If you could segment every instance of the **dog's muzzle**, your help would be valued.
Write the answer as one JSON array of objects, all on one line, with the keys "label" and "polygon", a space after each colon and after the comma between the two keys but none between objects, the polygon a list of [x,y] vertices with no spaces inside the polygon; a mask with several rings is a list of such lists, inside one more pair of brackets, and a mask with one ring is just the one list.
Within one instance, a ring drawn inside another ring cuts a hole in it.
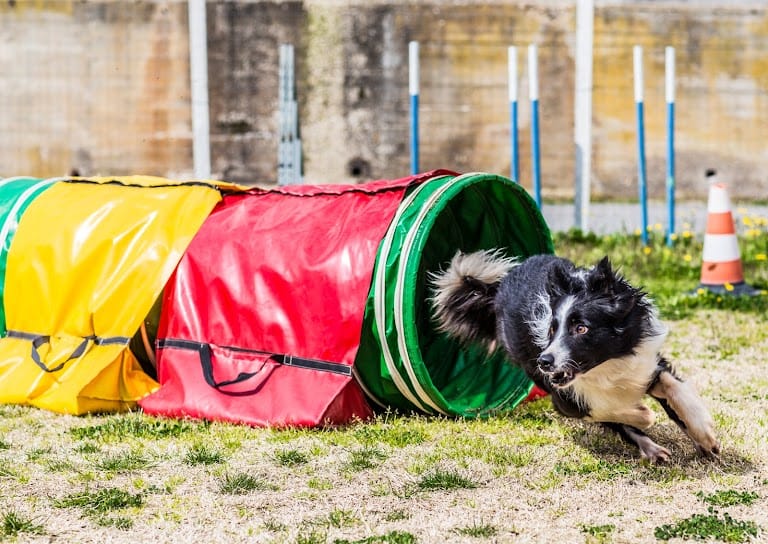
[{"label": "dog's muzzle", "polygon": [[539,371],[547,377],[552,385],[558,388],[566,387],[571,382],[575,379],[576,373],[573,368],[566,368],[564,369],[555,367],[555,357],[551,354],[543,353],[537,360]]},{"label": "dog's muzzle", "polygon": [[575,377],[575,373],[571,370],[567,370],[563,371],[558,371],[553,373],[547,374],[550,381],[554,386],[560,388],[565,387],[573,381]]}]

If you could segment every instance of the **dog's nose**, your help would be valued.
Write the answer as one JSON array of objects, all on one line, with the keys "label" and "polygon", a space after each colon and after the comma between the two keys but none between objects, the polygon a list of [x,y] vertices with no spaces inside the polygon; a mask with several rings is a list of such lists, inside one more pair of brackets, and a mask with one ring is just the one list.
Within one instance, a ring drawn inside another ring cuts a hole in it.
[{"label": "dog's nose", "polygon": [[539,357],[537,362],[539,366],[543,371],[547,371],[551,370],[554,364],[555,360],[553,354],[543,353]]}]

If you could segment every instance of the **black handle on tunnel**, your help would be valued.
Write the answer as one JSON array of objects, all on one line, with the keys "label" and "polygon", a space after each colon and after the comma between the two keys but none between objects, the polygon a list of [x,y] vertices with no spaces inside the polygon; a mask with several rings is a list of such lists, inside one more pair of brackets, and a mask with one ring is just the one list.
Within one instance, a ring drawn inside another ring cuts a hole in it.
[{"label": "black handle on tunnel", "polygon": [[[221,388],[245,382],[257,375],[264,369],[262,364],[257,371],[250,372],[242,372],[232,379],[217,381],[213,371],[213,357],[210,343],[192,341],[183,339],[165,338],[158,341],[158,349],[173,348],[191,350],[198,353],[204,379],[208,385],[224,394],[233,395],[247,395],[256,393],[263,385],[265,381],[260,381],[253,389],[246,391],[227,391]],[[293,356],[285,354],[277,354],[244,348],[221,346],[225,349],[240,352],[263,355],[265,362],[269,360],[284,366],[290,366],[304,369],[350,376],[352,375],[352,367],[345,364]]]},{"label": "black handle on tunnel", "polygon": [[48,373],[56,372],[62,369],[66,363],[73,359],[81,357],[85,352],[89,342],[95,339],[93,336],[83,337],[82,341],[78,345],[69,356],[68,358],[54,368],[49,368],[42,360],[39,352],[39,348],[50,342],[50,335],[41,335],[31,339],[31,356],[36,365],[44,371]]},{"label": "black handle on tunnel", "polygon": [[236,384],[241,383],[255,376],[262,370],[263,366],[254,372],[241,372],[234,378],[228,380],[216,381],[213,373],[213,369],[211,348],[209,344],[198,344],[198,351],[200,359],[204,378],[207,384],[212,387],[219,390],[223,387]]}]

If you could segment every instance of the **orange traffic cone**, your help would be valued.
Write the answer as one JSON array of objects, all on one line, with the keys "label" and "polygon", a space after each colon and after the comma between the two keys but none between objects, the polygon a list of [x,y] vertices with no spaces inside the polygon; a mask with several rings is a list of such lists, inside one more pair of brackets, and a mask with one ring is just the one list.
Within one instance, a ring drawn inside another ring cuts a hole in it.
[{"label": "orange traffic cone", "polygon": [[[707,225],[704,241],[700,287],[719,294],[744,295],[752,295],[758,293],[754,288],[745,283],[737,237],[731,210],[731,205],[726,186],[722,183],[711,183],[709,192]],[[707,177],[715,176],[713,171],[707,171]]]}]

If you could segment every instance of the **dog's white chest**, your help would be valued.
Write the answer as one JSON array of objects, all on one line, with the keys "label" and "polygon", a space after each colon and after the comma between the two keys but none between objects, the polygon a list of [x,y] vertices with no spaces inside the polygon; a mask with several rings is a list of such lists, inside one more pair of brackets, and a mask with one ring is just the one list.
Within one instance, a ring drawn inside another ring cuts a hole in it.
[{"label": "dog's white chest", "polygon": [[642,428],[646,428],[653,424],[654,418],[653,414],[642,402],[657,365],[655,353],[651,356],[646,353],[625,358],[610,360],[578,377],[571,386],[578,403],[589,410],[589,415],[586,419],[594,421],[625,423]]}]

